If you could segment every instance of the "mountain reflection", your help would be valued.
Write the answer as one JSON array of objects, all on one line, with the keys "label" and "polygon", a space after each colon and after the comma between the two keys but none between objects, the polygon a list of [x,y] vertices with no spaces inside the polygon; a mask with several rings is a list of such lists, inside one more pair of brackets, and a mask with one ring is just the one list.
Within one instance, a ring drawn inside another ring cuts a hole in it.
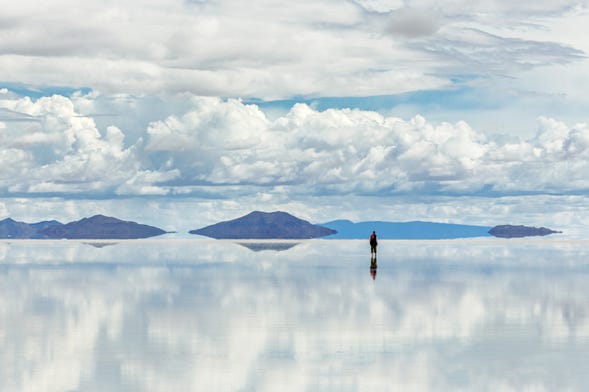
[{"label": "mountain reflection", "polygon": [[298,242],[238,242],[238,244],[251,250],[257,252],[266,250],[279,251],[285,251],[290,249],[299,244]]},{"label": "mountain reflection", "polygon": [[[270,390],[480,390],[581,390],[589,383],[585,369],[589,342],[589,292],[586,253],[581,246],[560,248],[514,245],[499,257],[474,259],[467,246],[440,244],[431,246],[430,258],[418,258],[422,250],[396,245],[394,259],[383,253],[378,267],[382,270],[377,284],[366,278],[365,244],[331,241],[304,243],[289,252],[267,255],[212,242],[171,244],[159,243],[121,243],[116,247],[97,249],[79,244],[44,244],[39,248],[9,244],[2,249],[0,273],[0,391],[146,391],[197,390],[209,391]],[[530,264],[527,258],[503,257],[527,253],[537,264]],[[483,246],[482,255],[493,255],[488,249]],[[77,268],[56,260],[70,260]]]},{"label": "mountain reflection", "polygon": [[110,246],[113,246],[118,244],[118,242],[84,242],[83,244],[91,246],[97,248],[102,248]]}]

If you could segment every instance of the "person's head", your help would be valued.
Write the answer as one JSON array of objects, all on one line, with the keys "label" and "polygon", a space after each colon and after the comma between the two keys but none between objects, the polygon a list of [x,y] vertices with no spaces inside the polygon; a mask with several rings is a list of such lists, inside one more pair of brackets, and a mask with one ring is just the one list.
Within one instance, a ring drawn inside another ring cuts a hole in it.
[{"label": "person's head", "polygon": [[372,234],[375,234],[375,231],[373,231]]}]

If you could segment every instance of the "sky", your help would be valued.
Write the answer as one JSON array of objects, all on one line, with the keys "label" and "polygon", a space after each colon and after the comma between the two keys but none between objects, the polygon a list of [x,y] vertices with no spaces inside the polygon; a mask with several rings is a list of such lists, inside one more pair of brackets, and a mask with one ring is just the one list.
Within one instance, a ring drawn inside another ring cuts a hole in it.
[{"label": "sky", "polygon": [[488,225],[511,223],[541,225],[583,235],[589,225],[589,61],[589,1],[541,0],[535,2],[442,0],[320,0],[291,2],[271,0],[203,0],[53,1],[23,0],[3,5],[0,26],[0,216],[28,222],[50,219],[69,221],[100,213],[182,231],[237,217],[253,210],[283,210],[315,223],[344,218],[355,220],[420,220]]}]

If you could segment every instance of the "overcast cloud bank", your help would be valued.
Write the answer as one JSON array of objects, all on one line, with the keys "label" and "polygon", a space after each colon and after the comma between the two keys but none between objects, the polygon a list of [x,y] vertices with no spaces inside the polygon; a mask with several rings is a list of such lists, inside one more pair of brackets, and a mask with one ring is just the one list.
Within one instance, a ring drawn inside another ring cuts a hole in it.
[{"label": "overcast cloud bank", "polygon": [[[501,1],[472,3],[461,0],[441,3],[428,0],[406,1],[348,1],[324,0],[286,4],[277,0],[258,0],[245,5],[235,0],[196,1],[174,0],[162,4],[151,0],[74,2],[70,0],[57,0],[45,5],[33,0],[24,0],[4,7],[0,25],[0,63],[4,81],[36,85],[89,87],[110,93],[158,94],[190,91],[199,95],[255,97],[265,99],[290,98],[294,96],[362,96],[392,94],[451,86],[459,74],[475,74],[501,78],[519,71],[545,65],[570,63],[581,59],[588,46],[578,39],[586,27],[578,17],[585,16],[587,2],[567,0],[542,1],[532,5]],[[577,29],[573,32],[562,28],[558,21],[567,18]],[[545,34],[548,29],[558,34]]]}]

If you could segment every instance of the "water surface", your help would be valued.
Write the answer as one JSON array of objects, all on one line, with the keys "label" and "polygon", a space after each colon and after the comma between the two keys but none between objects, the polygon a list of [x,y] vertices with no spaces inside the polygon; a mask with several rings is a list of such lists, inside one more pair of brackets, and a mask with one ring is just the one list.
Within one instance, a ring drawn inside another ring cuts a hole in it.
[{"label": "water surface", "polygon": [[320,240],[281,243],[198,240],[175,241],[149,240],[113,242],[55,241],[0,241],[0,391],[379,391],[500,390],[580,391],[589,389],[589,242],[484,239],[443,241],[380,241],[376,270],[372,269],[367,241]]}]

